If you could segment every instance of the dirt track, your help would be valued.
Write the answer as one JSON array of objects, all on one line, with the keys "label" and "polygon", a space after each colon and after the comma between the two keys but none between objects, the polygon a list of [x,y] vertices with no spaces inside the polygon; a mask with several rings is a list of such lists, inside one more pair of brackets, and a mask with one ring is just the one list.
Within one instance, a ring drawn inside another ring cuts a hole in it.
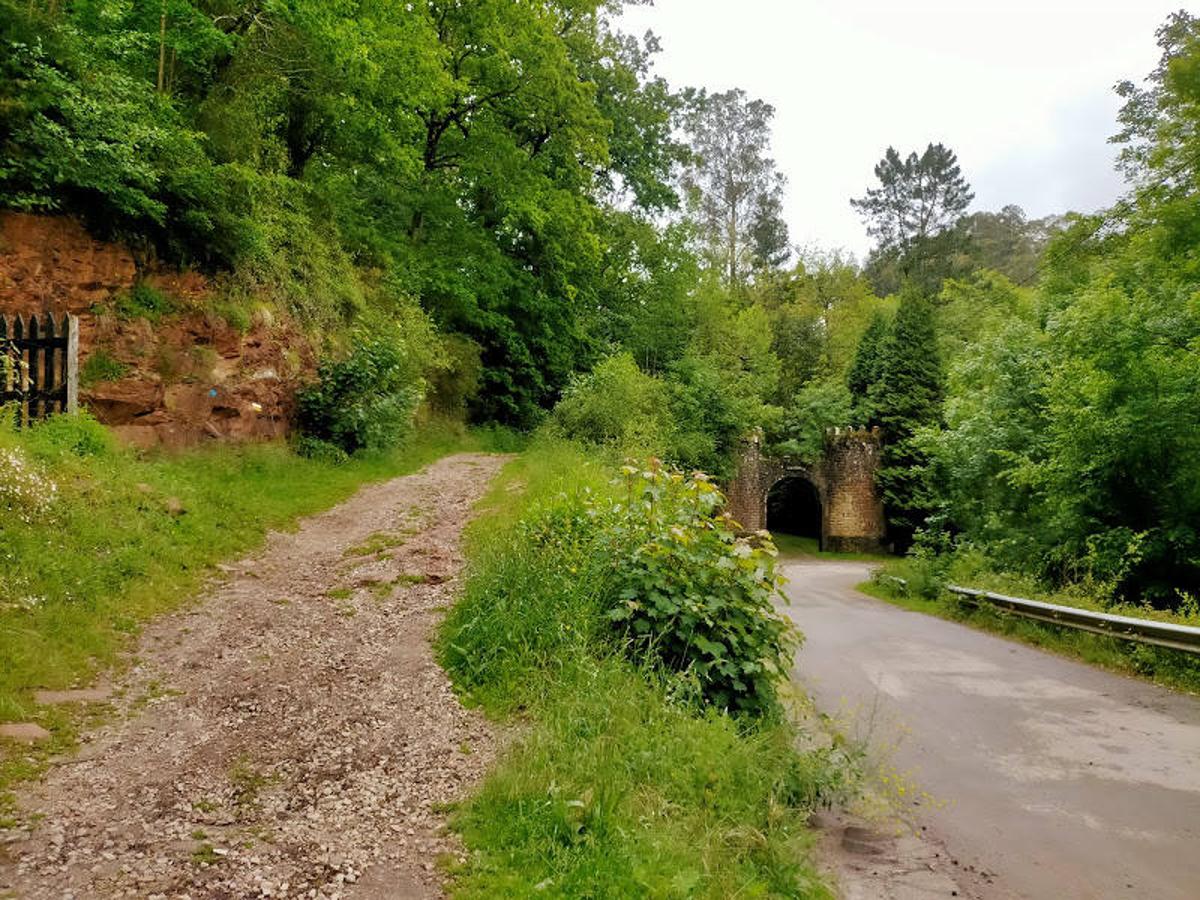
[{"label": "dirt track", "polygon": [[88,736],[79,756],[64,760],[22,799],[31,826],[0,836],[0,896],[72,898],[421,897],[438,896],[438,857],[461,852],[444,830],[444,806],[477,779],[492,755],[493,737],[481,717],[460,707],[430,650],[429,639],[440,608],[449,602],[461,564],[458,538],[474,503],[503,462],[498,456],[460,455],[436,462],[421,473],[365,488],[347,503],[306,521],[295,534],[273,535],[263,553],[234,566],[200,603],[148,627],[139,644],[138,663],[118,687],[113,723]]}]

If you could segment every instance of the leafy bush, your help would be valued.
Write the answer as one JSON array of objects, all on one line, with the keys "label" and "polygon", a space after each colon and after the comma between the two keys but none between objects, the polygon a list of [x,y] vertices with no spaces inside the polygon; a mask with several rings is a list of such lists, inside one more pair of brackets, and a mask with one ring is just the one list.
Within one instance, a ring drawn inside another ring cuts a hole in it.
[{"label": "leafy bush", "polygon": [[323,363],[319,369],[317,382],[298,394],[298,423],[303,433],[352,453],[361,450],[379,450],[397,446],[411,433],[415,412],[424,395],[425,373],[437,364],[436,338],[429,322],[418,310],[408,309],[407,322],[394,317],[355,332],[352,349],[347,358]]},{"label": "leafy bush", "polygon": [[747,395],[731,374],[723,371],[718,361],[689,355],[672,366],[668,376],[671,412],[675,428],[665,457],[686,469],[700,469],[720,479],[731,474],[733,455],[738,443],[752,428],[762,424],[767,410],[755,397]]},{"label": "leafy bush", "polygon": [[318,462],[322,462],[334,465],[342,465],[349,461],[349,455],[340,447],[318,438],[307,435],[302,435],[295,440],[293,447],[297,455]]},{"label": "leafy bush", "polygon": [[603,360],[589,374],[577,377],[568,387],[553,413],[553,423],[564,436],[591,445],[609,445],[629,454],[662,453],[668,442],[672,427],[666,387],[660,379],[642,372],[630,353],[620,353]]},{"label": "leafy bush", "polygon": [[482,372],[481,349],[477,343],[461,335],[451,335],[443,338],[443,345],[448,364],[431,378],[429,404],[436,410],[450,415],[463,416],[471,402],[478,394]]},{"label": "leafy bush", "polygon": [[671,672],[683,673],[695,683],[704,701],[721,709],[759,714],[775,709],[777,684],[786,680],[799,635],[772,604],[783,582],[775,569],[776,550],[767,537],[753,541],[737,535],[735,523],[720,511],[725,498],[701,473],[688,478],[655,465],[644,471],[632,466],[623,467],[627,497],[600,512],[615,579],[607,617],[621,628],[635,657],[655,659]]},{"label": "leafy bush", "polygon": [[454,885],[461,897],[547,896],[829,897],[804,856],[810,837],[804,824],[814,807],[845,794],[851,766],[842,746],[812,753],[796,752],[796,729],[783,721],[741,719],[681,702],[681,687],[695,682],[640,659],[637,641],[620,641],[630,628],[625,621],[615,631],[605,612],[623,604],[616,591],[621,574],[638,565],[632,556],[648,533],[630,512],[626,531],[618,533],[624,501],[610,471],[575,445],[541,433],[527,452],[508,466],[468,533],[469,576],[462,596],[440,628],[439,656],[458,687],[493,713],[520,715],[520,728],[478,791],[461,805],[452,820],[471,852]]},{"label": "leafy bush", "polygon": [[823,454],[826,430],[833,427],[842,427],[854,424],[853,401],[849,390],[840,379],[812,380],[800,389],[783,415],[779,432],[773,435],[773,451],[795,455],[807,463],[817,462]]},{"label": "leafy bush", "polygon": [[[771,603],[782,582],[775,570],[775,550],[768,538],[738,538],[731,521],[719,511],[725,499],[703,474],[687,478],[654,462],[646,471],[627,465],[619,482],[608,483],[573,450],[554,451],[576,465],[575,481],[527,502],[483,595],[474,580],[446,623],[443,660],[470,687],[514,692],[513,683],[529,682],[528,669],[546,667],[567,654],[621,652],[637,665],[667,677],[675,693],[699,704],[736,713],[763,714],[776,709],[776,685],[786,679],[800,636]],[[549,450],[530,451],[545,458]]]}]

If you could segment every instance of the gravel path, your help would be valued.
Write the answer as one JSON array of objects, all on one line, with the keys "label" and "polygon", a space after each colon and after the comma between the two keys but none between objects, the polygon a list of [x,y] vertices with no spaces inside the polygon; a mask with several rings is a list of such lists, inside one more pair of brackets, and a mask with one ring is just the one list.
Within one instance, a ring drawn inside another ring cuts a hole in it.
[{"label": "gravel path", "polygon": [[460,707],[428,643],[440,609],[450,602],[461,565],[459,538],[472,506],[504,461],[495,456],[459,455],[441,460],[418,474],[365,488],[347,503],[304,522],[297,533],[272,535],[263,554],[232,566],[199,604],[153,623],[143,634],[134,668],[120,684],[113,723],[85,736],[80,755],[65,760],[22,798],[32,829],[0,834],[0,895],[28,898],[223,898],[272,897],[415,898],[440,896],[440,859],[460,859],[462,850],[444,830],[444,809],[477,779],[493,755],[494,735],[479,715]]}]

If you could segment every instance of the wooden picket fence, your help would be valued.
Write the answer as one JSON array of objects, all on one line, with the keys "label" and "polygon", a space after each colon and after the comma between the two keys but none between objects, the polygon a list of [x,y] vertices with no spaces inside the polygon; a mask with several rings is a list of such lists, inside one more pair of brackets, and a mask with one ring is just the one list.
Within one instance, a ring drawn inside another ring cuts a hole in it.
[{"label": "wooden picket fence", "polygon": [[0,315],[0,409],[11,410],[18,427],[49,416],[56,412],[76,412],[78,408],[78,356],[79,334],[77,317],[65,314],[58,323],[49,313],[25,318],[19,315],[10,319]]}]

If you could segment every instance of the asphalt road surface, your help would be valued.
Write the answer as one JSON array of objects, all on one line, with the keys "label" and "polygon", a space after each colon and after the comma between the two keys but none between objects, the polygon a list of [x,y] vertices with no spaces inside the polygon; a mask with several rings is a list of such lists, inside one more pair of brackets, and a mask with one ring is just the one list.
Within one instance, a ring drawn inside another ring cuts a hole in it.
[{"label": "asphalt road surface", "polygon": [[848,733],[868,741],[874,756],[884,758],[899,778],[912,813],[962,866],[996,874],[982,893],[988,898],[1188,900],[1200,899],[1200,700],[923,614],[907,611],[856,592],[854,586],[868,577],[870,567],[863,563],[785,559],[791,615],[807,636],[795,671],[822,711],[841,719]]}]

